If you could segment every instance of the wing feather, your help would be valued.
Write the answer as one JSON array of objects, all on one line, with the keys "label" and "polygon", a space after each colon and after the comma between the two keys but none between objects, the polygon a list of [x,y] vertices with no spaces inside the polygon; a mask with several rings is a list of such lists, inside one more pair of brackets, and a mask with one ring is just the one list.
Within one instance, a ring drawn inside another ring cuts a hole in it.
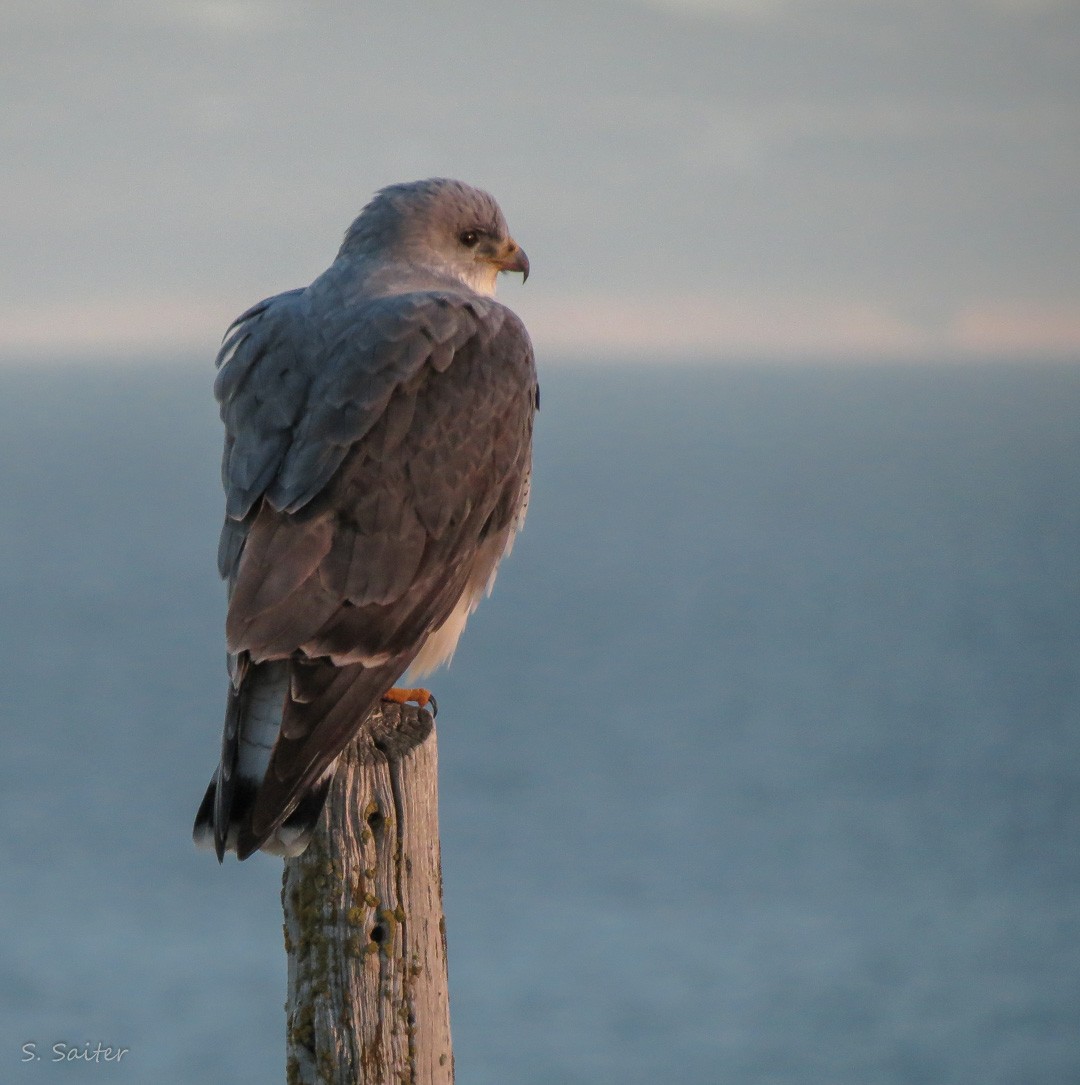
[{"label": "wing feather", "polygon": [[447,291],[393,296],[352,307],[316,341],[303,330],[319,320],[319,299],[293,293],[260,305],[241,318],[225,343],[230,352],[217,384],[227,431],[226,478],[229,515],[221,540],[220,565],[233,584],[226,628],[230,653],[247,653],[253,661],[289,659],[290,683],[280,737],[254,807],[245,849],[270,835],[346,745],[380,694],[406,669],[431,633],[445,623],[476,576],[477,553],[490,537],[512,538],[527,491],[535,383],[531,346],[519,320],[495,301]]}]

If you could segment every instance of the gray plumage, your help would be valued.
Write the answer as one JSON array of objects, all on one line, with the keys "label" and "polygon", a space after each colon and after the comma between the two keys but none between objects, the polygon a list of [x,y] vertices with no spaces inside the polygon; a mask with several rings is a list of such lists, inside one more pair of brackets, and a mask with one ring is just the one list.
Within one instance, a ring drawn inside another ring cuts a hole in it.
[{"label": "gray plumage", "polygon": [[245,857],[258,848],[294,855],[305,847],[339,755],[381,696],[409,667],[416,676],[449,659],[466,618],[490,584],[523,519],[528,498],[532,421],[538,398],[532,348],[520,319],[491,297],[499,270],[529,271],[526,257],[509,235],[502,213],[489,195],[459,182],[435,179],[382,189],[351,226],[333,265],[308,287],[269,298],[243,313],[225,334],[215,389],[226,431],[222,470],[227,505],[217,564],[230,589],[226,633],[231,679],[219,768],[196,819],[196,842]]}]

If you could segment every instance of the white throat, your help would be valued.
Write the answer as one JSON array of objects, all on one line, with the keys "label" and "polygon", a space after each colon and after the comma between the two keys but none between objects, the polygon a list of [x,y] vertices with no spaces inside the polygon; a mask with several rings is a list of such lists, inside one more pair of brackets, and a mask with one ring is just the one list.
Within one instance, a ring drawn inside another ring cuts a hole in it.
[{"label": "white throat", "polygon": [[496,292],[496,286],[498,270],[490,265],[477,265],[467,271],[463,272],[458,275],[462,282],[476,292],[483,295],[494,297]]}]

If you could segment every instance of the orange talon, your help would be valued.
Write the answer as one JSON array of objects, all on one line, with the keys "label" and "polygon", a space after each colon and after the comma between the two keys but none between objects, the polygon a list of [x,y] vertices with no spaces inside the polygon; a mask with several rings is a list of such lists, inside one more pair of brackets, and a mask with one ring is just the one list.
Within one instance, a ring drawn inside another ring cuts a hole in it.
[{"label": "orange talon", "polygon": [[415,703],[421,708],[430,707],[433,716],[437,714],[437,704],[435,698],[429,690],[422,688],[408,688],[392,687],[382,696],[382,700],[402,705],[409,703]]}]

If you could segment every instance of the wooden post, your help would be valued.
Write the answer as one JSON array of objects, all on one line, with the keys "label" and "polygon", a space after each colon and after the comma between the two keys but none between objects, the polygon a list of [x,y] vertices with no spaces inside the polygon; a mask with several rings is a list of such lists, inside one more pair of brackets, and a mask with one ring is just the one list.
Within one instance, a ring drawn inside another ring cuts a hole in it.
[{"label": "wooden post", "polygon": [[302,856],[285,861],[282,895],[286,952],[288,956],[287,1085],[452,1085],[454,1072],[450,1035],[446,951],[437,809],[437,746],[432,717],[414,707],[385,704],[369,717],[361,734],[342,755],[316,835]]}]

